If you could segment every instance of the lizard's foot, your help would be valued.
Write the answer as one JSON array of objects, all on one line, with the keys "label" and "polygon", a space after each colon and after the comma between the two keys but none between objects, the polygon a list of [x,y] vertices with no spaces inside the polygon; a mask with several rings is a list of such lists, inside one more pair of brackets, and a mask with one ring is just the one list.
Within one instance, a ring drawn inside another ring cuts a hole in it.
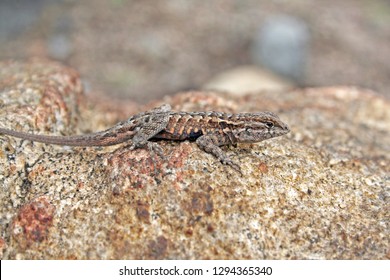
[{"label": "lizard's foot", "polygon": [[136,150],[134,149],[138,148],[133,142],[132,144],[128,146],[129,150]]},{"label": "lizard's foot", "polygon": [[224,164],[228,165],[233,169],[239,173],[241,174],[239,175],[243,175],[243,174],[241,170],[241,167],[235,162],[228,157],[227,157],[220,161]]},{"label": "lizard's foot", "polygon": [[214,136],[214,138],[206,135],[203,135],[196,140],[196,142],[200,148],[208,153],[210,153],[220,160],[222,163],[228,165],[236,171],[240,173],[242,175],[241,169],[239,165],[232,160],[230,158],[225,152],[223,152],[221,148],[215,143],[216,141]]},{"label": "lizard's foot", "polygon": [[163,151],[161,147],[157,143],[148,141],[146,144],[139,145],[141,144],[137,143],[132,143],[129,147],[130,150],[134,150],[140,148],[145,148],[146,145],[149,151],[152,155],[157,154],[162,158],[165,159],[165,156]]},{"label": "lizard's foot", "polygon": [[147,142],[147,146],[149,151],[150,151],[151,154],[157,154],[164,160],[166,160],[166,158],[162,149],[161,146],[154,142]]}]

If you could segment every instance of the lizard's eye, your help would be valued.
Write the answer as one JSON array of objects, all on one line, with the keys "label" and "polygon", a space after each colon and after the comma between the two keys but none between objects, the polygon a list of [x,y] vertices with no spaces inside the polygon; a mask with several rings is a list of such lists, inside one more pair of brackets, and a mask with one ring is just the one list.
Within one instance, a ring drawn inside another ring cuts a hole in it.
[{"label": "lizard's eye", "polygon": [[268,127],[266,128],[273,128],[274,126],[275,125],[271,122],[267,122],[264,124]]}]

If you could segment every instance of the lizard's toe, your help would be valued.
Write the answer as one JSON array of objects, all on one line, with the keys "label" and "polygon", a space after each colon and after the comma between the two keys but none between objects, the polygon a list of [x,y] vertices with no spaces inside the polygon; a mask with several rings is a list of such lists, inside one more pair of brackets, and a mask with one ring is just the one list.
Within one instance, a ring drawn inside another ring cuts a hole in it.
[{"label": "lizard's toe", "polygon": [[149,151],[151,151],[153,153],[158,154],[161,158],[165,160],[166,159],[163,151],[161,147],[156,143],[152,142],[148,142],[147,146],[148,146]]},{"label": "lizard's toe", "polygon": [[233,160],[229,159],[224,159],[226,160],[222,161],[224,164],[228,165],[236,171],[242,175],[241,167],[235,162]]}]

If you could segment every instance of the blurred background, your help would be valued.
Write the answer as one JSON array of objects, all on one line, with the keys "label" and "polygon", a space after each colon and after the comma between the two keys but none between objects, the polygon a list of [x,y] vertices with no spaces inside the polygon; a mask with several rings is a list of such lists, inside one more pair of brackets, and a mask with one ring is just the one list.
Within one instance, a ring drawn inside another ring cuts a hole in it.
[{"label": "blurred background", "polygon": [[90,92],[119,99],[131,99],[142,103],[184,90],[199,89],[217,75],[244,65],[254,65],[273,72],[295,86],[355,85],[375,90],[383,95],[390,96],[390,0],[213,0],[163,0],[159,1],[149,0],[0,0],[0,59],[25,59],[33,57],[46,57],[61,61],[80,72]]}]

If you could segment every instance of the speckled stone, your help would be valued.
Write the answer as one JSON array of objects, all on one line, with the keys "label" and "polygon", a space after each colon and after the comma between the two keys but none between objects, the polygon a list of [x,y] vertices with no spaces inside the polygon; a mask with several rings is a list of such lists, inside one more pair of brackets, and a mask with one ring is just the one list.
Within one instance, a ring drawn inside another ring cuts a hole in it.
[{"label": "speckled stone", "polygon": [[[291,128],[291,134],[255,144],[224,148],[231,157],[241,165],[244,176],[225,166],[190,142],[160,142],[166,156],[165,160],[142,149],[129,151],[126,144],[102,148],[73,148],[35,143],[0,135],[0,251],[2,259],[390,259],[389,198],[390,110],[389,101],[370,91],[347,87],[301,89],[284,93],[266,92],[237,97],[215,92],[187,92],[165,99],[176,110],[216,110],[234,112],[270,110],[277,113]],[[102,125],[111,126],[112,116],[103,121],[106,115],[98,110],[91,115],[84,113],[90,107],[84,105],[81,83],[75,71],[52,62],[33,62],[23,63],[8,62],[0,64],[0,125],[29,132],[62,135],[100,130]],[[82,119],[84,115],[93,116],[93,121]]]}]

